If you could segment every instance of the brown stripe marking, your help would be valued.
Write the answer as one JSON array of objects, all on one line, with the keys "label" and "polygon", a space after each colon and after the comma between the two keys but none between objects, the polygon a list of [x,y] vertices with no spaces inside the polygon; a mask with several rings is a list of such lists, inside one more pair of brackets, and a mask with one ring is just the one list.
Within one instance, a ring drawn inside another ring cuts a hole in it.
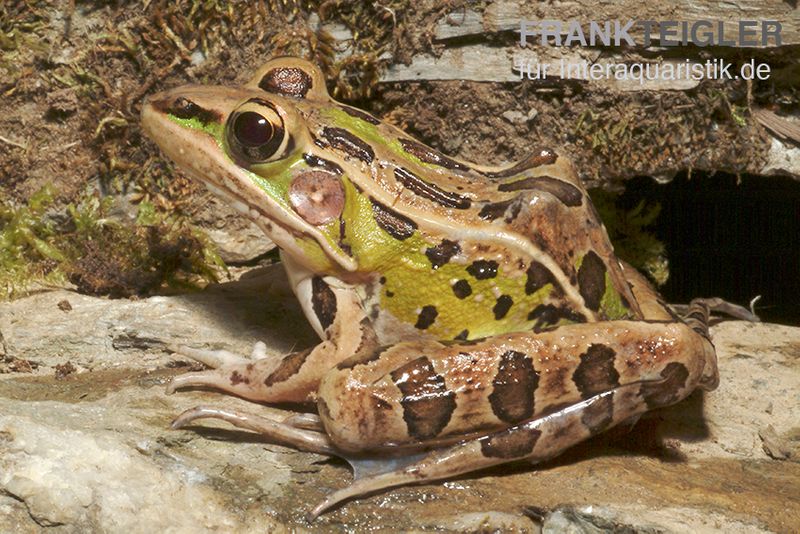
[{"label": "brown stripe marking", "polygon": [[681,389],[685,387],[689,372],[687,368],[682,364],[678,362],[671,362],[660,373],[662,380],[654,381],[647,381],[642,383],[640,391],[649,409],[670,405],[678,400]]},{"label": "brown stripe marking", "polygon": [[337,365],[337,369],[342,370],[350,369],[356,366],[369,363],[378,359],[388,347],[378,347],[379,340],[370,320],[368,317],[364,317],[359,323],[359,331],[360,341],[352,356],[348,357]]},{"label": "brown stripe marking", "polygon": [[277,369],[274,371],[265,379],[264,384],[268,387],[278,383],[283,382],[299,372],[300,369],[313,349],[313,347],[300,352],[296,352],[284,357]]},{"label": "brown stripe marking", "polygon": [[612,393],[592,399],[588,405],[583,408],[581,416],[581,422],[589,429],[592,434],[597,434],[607,429],[613,421],[613,401],[614,394]]},{"label": "brown stripe marking", "polygon": [[201,124],[205,125],[211,123],[222,123],[222,117],[219,112],[206,109],[201,107],[185,97],[179,97],[171,102],[168,100],[154,101],[150,104],[155,108],[164,113],[170,114],[182,119],[197,119]]},{"label": "brown stripe marking", "polygon": [[434,323],[437,316],[438,316],[438,312],[435,306],[431,305],[427,305],[422,308],[420,312],[416,323],[415,328],[423,330],[428,328]]},{"label": "brown stripe marking", "polygon": [[586,307],[594,311],[598,311],[600,306],[601,301],[606,289],[605,275],[606,271],[606,266],[597,254],[593,251],[589,251],[583,259],[577,275],[579,287],[579,291],[585,302]]},{"label": "brown stripe marking", "polygon": [[304,153],[303,156],[306,163],[311,167],[319,167],[338,175],[341,175],[343,172],[342,168],[336,163],[322,158],[310,153]]},{"label": "brown stripe marking", "polygon": [[393,381],[403,395],[400,403],[403,408],[403,417],[408,428],[409,435],[418,440],[423,440],[435,437],[447,426],[456,407],[455,393],[447,389],[444,378],[436,373],[429,359],[423,356],[412,361],[394,370],[390,375]]},{"label": "brown stripe marking", "polygon": [[352,248],[347,242],[346,222],[343,216],[339,216],[339,234],[338,245],[340,249],[348,255],[351,256],[353,255]]},{"label": "brown stripe marking", "polygon": [[529,169],[544,165],[549,165],[555,163],[559,157],[550,149],[543,149],[510,168],[495,172],[486,172],[485,175],[491,178],[505,178],[519,174]]},{"label": "brown stripe marking", "polygon": [[496,299],[496,303],[493,309],[494,316],[497,321],[505,317],[513,304],[513,300],[511,296],[507,295],[502,295]]},{"label": "brown stripe marking", "polygon": [[604,344],[591,344],[585,353],[580,355],[580,363],[573,374],[573,380],[584,400],[598,394],[619,387],[619,374],[614,365],[616,354],[614,350]]},{"label": "brown stripe marking", "polygon": [[501,184],[498,188],[499,191],[506,192],[524,190],[532,190],[545,192],[551,194],[568,207],[576,207],[581,205],[583,200],[583,196],[580,190],[570,183],[548,176],[538,176],[525,178],[517,181]]},{"label": "brown stripe marking", "polygon": [[455,193],[443,190],[439,186],[425,181],[406,169],[397,166],[394,170],[395,178],[405,187],[416,194],[448,208],[467,209],[471,206],[471,199]]},{"label": "brown stripe marking", "polygon": [[371,362],[378,360],[385,351],[386,351],[387,347],[381,347],[373,350],[367,350],[349,357],[337,364],[336,368],[339,370],[346,370],[351,369],[359,365],[365,365]]},{"label": "brown stripe marking", "polygon": [[510,199],[486,204],[482,207],[478,215],[481,218],[485,220],[492,221],[504,215],[510,210],[509,214],[505,219],[505,221],[510,223],[516,218],[520,211],[523,203],[520,195],[519,195]]},{"label": "brown stripe marking", "polygon": [[378,225],[393,237],[398,240],[402,241],[412,236],[418,225],[412,220],[379,203],[375,199],[370,199],[372,203],[373,215]]},{"label": "brown stripe marking", "polygon": [[376,125],[380,124],[380,120],[376,118],[368,113],[358,109],[347,106],[340,105],[339,108],[351,116],[362,120],[371,124]]},{"label": "brown stripe marking", "polygon": [[461,248],[458,243],[450,240],[444,239],[440,244],[426,249],[425,254],[431,262],[433,269],[435,270],[449,262],[451,258],[461,252]]},{"label": "brown stripe marking", "polygon": [[508,459],[517,458],[522,458],[531,454],[542,432],[535,428],[529,428],[526,426],[521,426],[508,429],[504,431],[488,436],[479,439],[482,454],[487,457]]},{"label": "brown stripe marking", "polygon": [[311,76],[300,68],[290,67],[283,67],[270,70],[263,76],[258,85],[263,90],[271,93],[298,98],[304,98],[313,85],[313,81]]},{"label": "brown stripe marking", "polygon": [[322,130],[322,135],[331,146],[335,149],[340,150],[351,156],[355,157],[368,164],[372,163],[374,156],[374,151],[370,145],[350,132],[342,128],[326,127]]},{"label": "brown stripe marking", "polygon": [[312,277],[312,307],[316,315],[319,320],[323,330],[327,330],[334,321],[337,307],[335,294],[328,284],[319,276]]},{"label": "brown stripe marking", "polygon": [[492,383],[494,391],[488,396],[494,415],[503,422],[515,424],[531,418],[534,411],[534,393],[538,385],[539,373],[535,371],[531,359],[521,352],[510,350],[502,354],[497,371]]},{"label": "brown stripe marking", "polygon": [[425,145],[411,139],[399,138],[399,141],[405,151],[416,157],[421,161],[425,163],[436,165],[449,169],[455,169],[463,171],[469,171],[470,167],[456,161]]}]

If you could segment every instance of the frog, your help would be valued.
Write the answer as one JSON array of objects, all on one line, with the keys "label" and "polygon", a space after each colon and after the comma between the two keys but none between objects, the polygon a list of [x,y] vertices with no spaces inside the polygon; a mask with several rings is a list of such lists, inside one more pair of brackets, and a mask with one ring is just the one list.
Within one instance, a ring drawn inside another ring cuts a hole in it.
[{"label": "frog", "polygon": [[[142,129],[179,168],[256,224],[276,244],[291,287],[320,342],[309,349],[273,356],[258,342],[251,355],[174,345],[171,350],[205,364],[209,369],[176,375],[166,389],[169,394],[188,387],[212,388],[258,403],[299,403],[311,407],[309,412],[277,418],[246,411],[200,406],[181,413],[172,425],[176,430],[202,418],[216,418],[300,450],[343,457],[357,467],[353,482],[331,493],[309,513],[309,520],[345,501],[400,486],[441,481],[508,462],[541,463],[612,427],[630,424],[648,411],[678,403],[696,390],[712,391],[719,383],[715,348],[709,335],[709,315],[714,309],[753,320],[752,312],[719,299],[694,299],[681,316],[671,309],[643,275],[617,257],[604,226],[567,154],[548,147],[535,147],[526,158],[508,165],[478,164],[444,154],[369,113],[332,99],[319,66],[298,57],[272,58],[241,86],[188,85],[149,96],[142,106]],[[378,468],[359,470],[365,459]]]}]

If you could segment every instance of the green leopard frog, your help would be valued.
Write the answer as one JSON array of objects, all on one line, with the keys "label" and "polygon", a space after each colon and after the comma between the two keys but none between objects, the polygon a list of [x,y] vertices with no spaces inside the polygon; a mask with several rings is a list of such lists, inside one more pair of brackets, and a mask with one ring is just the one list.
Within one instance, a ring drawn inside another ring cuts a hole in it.
[{"label": "green leopard frog", "polygon": [[169,387],[209,386],[260,402],[316,402],[317,412],[276,422],[258,415],[199,407],[178,417],[176,428],[202,417],[217,417],[305,450],[341,455],[357,463],[359,457],[385,458],[385,469],[362,477],[330,496],[312,512],[314,516],[341,500],[392,486],[438,480],[513,460],[541,461],[619,423],[632,421],[648,410],[680,401],[698,387],[713,389],[717,383],[716,357],[707,330],[708,302],[694,301],[686,318],[677,317],[637,272],[616,257],[601,221],[567,156],[543,147],[515,165],[496,167],[474,164],[446,156],[371,115],[331,99],[319,68],[299,58],[278,58],[261,67],[250,82],[240,87],[188,86],[150,96],[141,116],[146,133],[182,168],[259,225],[279,248],[291,285],[321,342],[310,350],[274,357],[258,345],[250,357],[178,346],[175,350],[205,363],[214,369],[177,376]]}]

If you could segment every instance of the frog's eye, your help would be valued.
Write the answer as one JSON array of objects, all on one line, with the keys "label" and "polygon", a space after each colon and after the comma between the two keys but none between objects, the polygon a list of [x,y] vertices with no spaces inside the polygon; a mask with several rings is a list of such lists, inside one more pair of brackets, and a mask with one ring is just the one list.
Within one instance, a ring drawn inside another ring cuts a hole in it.
[{"label": "frog's eye", "polygon": [[230,115],[226,127],[228,145],[235,156],[251,164],[269,161],[285,146],[287,137],[284,127],[283,119],[274,107],[266,101],[255,101],[251,100],[241,106]]}]

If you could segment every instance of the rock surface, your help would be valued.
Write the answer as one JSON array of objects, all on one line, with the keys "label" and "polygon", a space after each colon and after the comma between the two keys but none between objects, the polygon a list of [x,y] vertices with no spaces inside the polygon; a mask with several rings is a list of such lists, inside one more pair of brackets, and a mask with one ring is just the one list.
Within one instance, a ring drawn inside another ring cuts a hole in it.
[{"label": "rock surface", "polygon": [[162,389],[169,378],[194,365],[167,352],[168,342],[249,352],[254,341],[263,340],[274,355],[316,343],[278,269],[267,269],[242,280],[188,295],[110,301],[63,291],[44,292],[0,307],[0,532],[241,532],[402,530],[545,532],[598,532],[616,528],[640,532],[790,532],[800,524],[800,328],[724,321],[712,329],[722,373],[721,388],[707,395],[697,393],[676,406],[646,415],[629,434],[618,430],[575,448],[541,467],[508,466],[438,484],[398,489],[344,505],[309,524],[303,515],[329,491],[343,486],[351,475],[345,463],[267,443],[258,436],[209,419],[181,432],[170,430],[169,423],[182,410],[200,404],[239,408],[276,416],[282,411],[209,391],[193,390],[166,397]]}]

